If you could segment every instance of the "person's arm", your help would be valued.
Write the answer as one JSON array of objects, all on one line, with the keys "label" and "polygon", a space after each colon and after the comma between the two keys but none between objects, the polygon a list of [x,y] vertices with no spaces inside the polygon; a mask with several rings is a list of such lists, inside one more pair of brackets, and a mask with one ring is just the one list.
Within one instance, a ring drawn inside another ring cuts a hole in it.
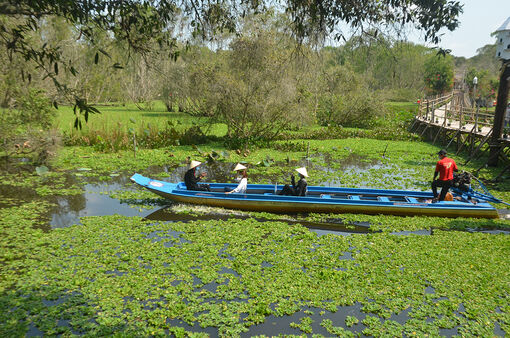
[{"label": "person's arm", "polygon": [[202,176],[196,177],[198,176],[192,175],[191,179],[194,184],[196,184],[200,181]]},{"label": "person's arm", "polygon": [[453,170],[454,172],[458,172],[458,168],[455,162],[453,162]]},{"label": "person's arm", "polygon": [[437,163],[436,166],[433,178],[433,180],[436,180],[436,178],[439,173],[439,163]]},{"label": "person's arm", "polygon": [[295,178],[293,174],[291,174],[291,183],[294,189],[296,189],[296,187]]},{"label": "person's arm", "polygon": [[190,172],[185,175],[185,182],[188,186],[188,184],[195,185],[200,181],[202,177],[206,176],[206,172],[202,173],[197,177],[193,172]]},{"label": "person's arm", "polygon": [[247,179],[243,178],[240,182],[236,188],[229,192],[227,192],[227,194],[232,193],[241,193],[243,190],[246,191],[247,183]]}]

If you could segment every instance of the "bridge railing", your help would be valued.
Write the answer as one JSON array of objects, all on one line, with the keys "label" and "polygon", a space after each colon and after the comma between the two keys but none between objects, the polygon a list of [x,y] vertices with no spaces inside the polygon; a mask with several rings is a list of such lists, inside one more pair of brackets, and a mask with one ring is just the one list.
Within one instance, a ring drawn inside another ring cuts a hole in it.
[{"label": "bridge railing", "polygon": [[419,118],[430,121],[434,121],[434,116],[435,110],[445,105],[451,101],[453,97],[453,92],[446,95],[438,95],[421,100],[420,101],[418,113]]},{"label": "bridge railing", "polygon": [[488,108],[483,108],[477,107],[475,108],[458,106],[454,106],[452,110],[447,114],[447,118],[450,124],[454,121],[458,121],[459,123],[458,127],[464,129],[468,125],[475,129],[475,131],[479,130],[484,127],[492,127],[494,122],[494,112],[488,111]]},{"label": "bridge railing", "polygon": [[483,127],[492,127],[494,120],[494,112],[489,111],[487,107],[479,107],[473,108],[464,104],[463,92],[455,90],[447,95],[435,96],[420,101],[418,113],[418,118],[422,120],[441,125],[445,127],[452,127],[462,129],[474,129],[474,131],[481,131]]}]

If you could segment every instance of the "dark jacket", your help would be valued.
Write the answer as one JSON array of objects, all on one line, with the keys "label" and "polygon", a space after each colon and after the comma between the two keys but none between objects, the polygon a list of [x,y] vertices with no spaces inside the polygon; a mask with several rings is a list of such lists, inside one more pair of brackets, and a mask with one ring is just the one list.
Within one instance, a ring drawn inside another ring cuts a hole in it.
[{"label": "dark jacket", "polygon": [[201,178],[195,176],[195,168],[191,169],[190,169],[185,173],[184,180],[187,190],[198,190],[199,188],[198,182],[199,182]]},{"label": "dark jacket", "polygon": [[301,177],[297,184],[295,183],[295,179],[293,175],[291,178],[291,182],[295,192],[295,196],[306,196],[307,192],[307,183],[304,177]]}]

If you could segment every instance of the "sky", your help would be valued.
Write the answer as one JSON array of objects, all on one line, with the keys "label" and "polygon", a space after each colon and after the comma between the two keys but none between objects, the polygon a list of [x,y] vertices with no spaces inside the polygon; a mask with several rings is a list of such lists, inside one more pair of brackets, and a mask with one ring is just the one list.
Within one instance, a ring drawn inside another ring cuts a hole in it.
[{"label": "sky", "polygon": [[[464,5],[464,13],[460,15],[460,25],[454,32],[446,31],[442,37],[439,46],[446,49],[451,49],[454,56],[463,56],[467,58],[474,56],[477,49],[487,44],[495,43],[496,38],[491,36],[491,33],[501,26],[510,15],[510,0],[460,0]],[[411,39],[415,42],[424,42],[417,39]]]}]

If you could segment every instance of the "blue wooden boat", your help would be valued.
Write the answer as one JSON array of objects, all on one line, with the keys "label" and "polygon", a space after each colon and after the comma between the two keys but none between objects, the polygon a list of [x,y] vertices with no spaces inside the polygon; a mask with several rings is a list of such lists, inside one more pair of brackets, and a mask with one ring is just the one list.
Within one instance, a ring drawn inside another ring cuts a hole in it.
[{"label": "blue wooden boat", "polygon": [[247,194],[224,194],[224,187],[234,189],[238,184],[220,183],[209,183],[212,192],[187,190],[184,182],[172,183],[152,179],[135,173],[130,179],[135,183],[165,198],[178,202],[244,210],[293,213],[300,212],[331,213],[353,213],[398,215],[411,216],[418,215],[448,217],[498,218],[497,209],[481,198],[474,198],[470,195],[454,193],[454,201],[445,201],[434,203],[429,203],[433,196],[431,192],[426,192],[395,190],[367,189],[309,186],[308,193],[306,197],[276,195],[283,188],[274,185],[260,184],[248,184]]}]

